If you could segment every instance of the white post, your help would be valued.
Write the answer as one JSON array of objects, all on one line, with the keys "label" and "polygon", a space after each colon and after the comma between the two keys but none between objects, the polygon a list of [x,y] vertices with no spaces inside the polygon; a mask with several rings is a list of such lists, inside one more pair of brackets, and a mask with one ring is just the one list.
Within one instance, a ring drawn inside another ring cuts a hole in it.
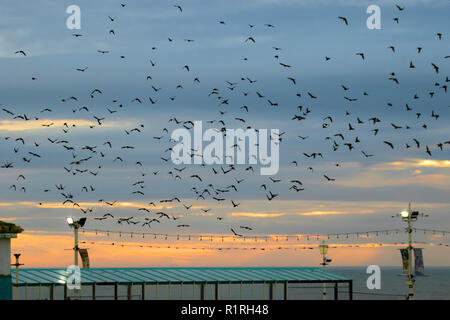
[{"label": "white post", "polygon": [[415,280],[414,281],[414,277],[412,273],[412,223],[411,219],[412,213],[411,209],[411,205],[409,202],[409,208],[408,221],[407,219],[408,225],[407,231],[408,233],[408,245],[409,243],[408,250],[408,277],[407,284],[409,288],[408,300],[413,300],[414,298],[414,293],[413,289]]},{"label": "white post", "polygon": [[[77,266],[78,266],[78,230],[79,226],[76,224],[75,223],[73,227],[74,229],[74,265]],[[76,289],[75,287],[74,292],[74,296],[77,296],[81,301],[81,289]]]},{"label": "white post", "polygon": [[[322,257],[322,261],[321,265],[324,270],[327,263],[326,262],[327,259],[325,255],[327,254],[328,249],[328,245],[325,244],[325,241],[321,241],[323,242],[319,245],[319,250]],[[325,300],[326,300],[326,283],[323,283],[322,288],[323,288],[322,293],[322,299]]]},{"label": "white post", "polygon": [[14,291],[15,293],[15,300],[18,300],[19,298],[19,285],[18,287],[19,281],[19,266],[23,264],[20,264],[19,262],[19,258],[21,254],[14,254],[16,261],[14,265],[15,267],[15,282],[16,286]]},{"label": "white post", "polygon": [[16,237],[16,234],[0,233],[0,300],[12,300],[12,293],[11,270],[11,254],[10,239]]},{"label": "white post", "polygon": [[[322,295],[323,300],[326,300],[326,283],[323,283],[322,286],[323,286]],[[323,253],[322,255],[322,268],[325,269],[325,263],[326,263],[325,259],[325,255]]]},{"label": "white post", "polygon": [[74,226],[74,265],[77,266],[78,266],[78,227],[76,226]]}]

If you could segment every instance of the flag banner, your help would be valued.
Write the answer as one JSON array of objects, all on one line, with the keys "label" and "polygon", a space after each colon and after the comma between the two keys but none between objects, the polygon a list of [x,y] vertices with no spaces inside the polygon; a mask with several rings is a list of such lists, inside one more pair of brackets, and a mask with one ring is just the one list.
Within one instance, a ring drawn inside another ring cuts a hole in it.
[{"label": "flag banner", "polygon": [[424,264],[423,259],[422,248],[413,248],[414,252],[415,270],[415,275],[420,276],[424,276]]},{"label": "flag banner", "polygon": [[401,256],[402,258],[403,268],[403,272],[404,274],[408,274],[409,260],[409,254],[408,249],[400,249]]},{"label": "flag banner", "polygon": [[83,268],[88,268],[90,267],[89,262],[88,250],[86,249],[78,249],[79,253],[82,260]]}]

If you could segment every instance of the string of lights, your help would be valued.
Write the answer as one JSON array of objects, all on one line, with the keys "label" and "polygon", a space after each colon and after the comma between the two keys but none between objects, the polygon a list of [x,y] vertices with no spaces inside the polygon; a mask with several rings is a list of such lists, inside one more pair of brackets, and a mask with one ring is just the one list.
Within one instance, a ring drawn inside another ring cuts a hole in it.
[{"label": "string of lights", "polygon": [[444,236],[449,235],[450,235],[450,231],[442,230],[429,229],[417,228],[412,228],[415,232],[418,231],[423,231],[425,235],[428,232],[434,234],[440,234]]},{"label": "string of lights", "polygon": [[[185,239],[190,240],[197,240],[201,241],[205,240],[216,241],[223,241],[231,239],[234,241],[237,239],[245,241],[269,241],[312,240],[329,239],[333,238],[338,239],[343,238],[347,239],[351,237],[362,238],[366,238],[372,236],[376,236],[398,234],[406,230],[403,229],[378,230],[355,232],[329,233],[323,234],[288,234],[250,235],[228,235],[206,234],[183,234],[161,233],[140,232],[109,230],[89,229],[81,228],[82,233],[87,232],[97,235],[95,236],[108,236],[112,234],[117,234],[121,237],[127,235],[134,237],[140,236],[143,238],[148,237],[152,237],[155,239],[163,239],[167,240],[172,239],[181,240]],[[438,231],[445,235],[450,233],[447,231]],[[425,232],[430,232],[433,230],[425,230]],[[415,229],[423,231],[425,229]]]},{"label": "string of lights", "polygon": [[[140,232],[136,232],[112,230],[106,230],[90,229],[80,228],[83,233],[87,232],[93,234],[96,236],[105,236],[116,235],[133,238],[151,238],[155,240],[188,240],[199,241],[222,242],[227,242],[231,241],[236,242],[236,240],[247,242],[251,241],[256,242],[264,242],[273,241],[288,242],[294,240],[298,241],[303,240],[311,241],[329,239],[344,239],[346,240],[352,238],[369,238],[372,236],[385,236],[397,234],[406,230],[395,229],[387,230],[378,230],[355,232],[351,232],[319,234],[309,234],[259,235],[228,235],[206,234],[176,234],[162,233]],[[445,236],[450,235],[450,231],[427,229],[413,228],[414,232],[424,232],[424,234],[430,233]]]},{"label": "string of lights", "polygon": [[[236,247],[210,246],[209,247],[201,246],[197,246],[157,245],[142,244],[121,242],[103,242],[80,241],[80,244],[93,245],[123,247],[149,248],[152,249],[164,249],[187,250],[215,250],[219,251],[236,250],[258,250],[263,251],[286,250],[313,250],[318,248],[319,244],[311,245],[278,246],[268,247],[248,247],[250,246]],[[393,243],[381,243],[359,244],[349,244],[329,245],[328,248],[363,248],[386,247],[393,247],[406,245],[406,242],[395,242]],[[415,242],[413,243],[416,245],[420,245],[441,246],[450,247],[449,243],[416,242]]]}]

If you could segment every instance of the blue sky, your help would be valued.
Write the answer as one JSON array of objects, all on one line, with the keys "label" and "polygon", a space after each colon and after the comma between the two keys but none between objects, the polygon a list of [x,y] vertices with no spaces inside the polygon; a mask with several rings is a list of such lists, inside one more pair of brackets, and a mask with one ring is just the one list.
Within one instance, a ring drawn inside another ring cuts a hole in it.
[{"label": "blue sky", "polygon": [[[118,217],[134,216],[140,222],[145,216],[135,208],[176,196],[198,209],[187,210],[181,205],[164,209],[192,227],[182,231],[176,226],[180,220],[160,223],[152,231],[226,234],[242,225],[252,225],[250,234],[327,233],[384,229],[393,225],[391,216],[412,201],[420,209],[433,215],[420,225],[450,230],[448,194],[450,190],[449,143],[439,150],[437,144],[450,140],[448,122],[450,114],[448,97],[442,86],[448,84],[450,53],[448,15],[450,7],[447,1],[358,1],[254,0],[249,1],[197,1],[181,2],[153,1],[127,1],[124,9],[118,1],[5,1],[0,6],[0,104],[17,115],[37,116],[39,120],[22,121],[0,110],[0,162],[14,162],[14,169],[1,169],[0,201],[5,207],[0,218],[15,221],[26,229],[65,232],[64,217],[68,215],[85,216],[79,209],[60,205],[65,200],[54,185],[62,183],[77,202],[96,205],[87,225],[93,228],[121,228],[138,232],[146,228],[93,220],[109,211]],[[243,127],[236,117],[243,117],[252,128],[278,129],[286,133],[280,146],[280,183],[273,183],[266,177],[249,173],[242,165],[230,174],[213,175],[210,167],[190,166],[183,172],[181,182],[168,174],[175,166],[159,158],[170,158],[170,133],[179,126],[167,121],[174,116],[181,120],[224,120],[228,129]],[[211,184],[220,189],[235,183],[234,178],[246,180],[238,186],[239,192],[229,191],[224,202],[197,199],[191,188],[202,190]],[[48,139],[68,140],[78,158],[93,156],[86,164],[75,168],[99,171],[99,175],[67,173],[63,167],[70,167],[72,153],[59,144],[51,144]],[[366,8],[372,4],[380,4],[382,30],[368,30]],[[68,30],[66,9],[71,3],[81,7],[81,30]],[[298,106],[312,110],[304,121],[291,120],[299,111]],[[213,88],[218,88],[221,96],[231,102],[223,108],[215,95],[207,96]],[[303,181],[305,190],[300,192],[289,190],[293,178]],[[99,199],[137,205],[109,207],[97,203]],[[144,196],[136,195],[134,182],[145,180]],[[280,196],[269,203],[261,184]],[[308,159],[303,154],[321,151],[323,159]],[[283,213],[281,217],[262,218],[255,213]],[[96,155],[81,148],[85,145],[98,146]],[[328,115],[334,119],[327,129],[321,127]],[[213,208],[210,216],[201,215],[200,208]],[[383,121],[374,126],[367,120],[376,116]],[[95,185],[95,192],[83,192],[81,187]],[[95,124],[94,116],[106,118],[101,126]],[[62,132],[64,122],[78,126]],[[103,92],[90,99],[90,92],[96,88]],[[142,133],[124,133],[136,127],[142,128]],[[332,139],[341,144],[335,153],[332,148]],[[348,152],[345,142],[354,143],[355,149]],[[388,80],[393,71],[400,84]],[[334,183],[325,181],[324,174],[337,179]],[[199,173],[203,184],[189,177]],[[270,107],[266,99],[279,103],[279,107]],[[385,140],[393,142],[395,151],[384,144]],[[40,153],[41,159],[30,156],[29,151]],[[131,145],[136,149],[125,151],[120,146]],[[439,74],[435,73],[431,63],[440,66]],[[348,27],[337,16],[348,17]],[[359,99],[354,102],[345,101],[344,96]],[[241,203],[238,208],[233,208],[230,200]],[[333,137],[342,132],[346,141]],[[413,138],[420,140],[420,149],[416,148]],[[244,42],[251,35],[257,43]],[[375,155],[366,159],[360,151]],[[13,54],[23,49],[28,56]],[[429,146],[433,156],[426,154],[425,146]],[[360,51],[366,55],[364,61],[357,55]],[[78,101],[60,101],[76,96]],[[375,127],[381,131],[375,137],[372,131]],[[232,91],[226,81],[236,83]],[[41,125],[56,122],[50,129]],[[100,54],[96,50],[108,50],[109,54]],[[263,100],[257,97],[256,90],[264,95]],[[248,113],[239,108],[244,105],[249,107]],[[406,8],[399,12],[394,3]],[[25,144],[14,140],[23,136]],[[308,98],[308,91],[319,99]],[[110,140],[114,148],[103,145]],[[292,66],[283,69],[279,62]],[[183,13],[173,6],[182,5]],[[296,78],[295,86],[287,77]],[[89,112],[78,110],[87,105]],[[138,97],[142,104],[130,101]],[[124,162],[113,161],[119,155]],[[348,131],[349,122],[356,130]],[[395,130],[391,123],[404,128]],[[24,162],[23,157],[32,159],[30,163]],[[226,217],[218,223],[216,216]],[[250,84],[247,77],[258,81]],[[40,112],[49,107],[53,112]],[[17,179],[22,173],[27,180]],[[75,70],[87,67],[84,73]],[[151,105],[149,97],[158,102]],[[424,48],[419,55],[416,47]],[[153,136],[165,136],[160,141]],[[406,111],[406,104],[414,110]],[[436,121],[432,113],[440,115]]]}]

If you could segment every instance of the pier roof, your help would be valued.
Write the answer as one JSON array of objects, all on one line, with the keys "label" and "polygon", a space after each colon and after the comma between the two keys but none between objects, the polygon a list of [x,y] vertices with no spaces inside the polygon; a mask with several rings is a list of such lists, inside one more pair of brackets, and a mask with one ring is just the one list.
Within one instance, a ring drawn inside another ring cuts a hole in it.
[{"label": "pier roof", "polygon": [[[321,268],[293,267],[190,267],[183,268],[174,267],[154,267],[150,268],[99,268],[81,269],[81,284],[85,285],[94,284],[128,284],[132,283],[161,284],[224,283],[269,283],[278,282],[301,283],[344,282],[349,282],[351,279],[325,270]],[[50,285],[65,285],[69,275],[64,268],[20,268],[19,273],[19,286]],[[15,270],[11,270],[12,282],[16,282]]]}]

